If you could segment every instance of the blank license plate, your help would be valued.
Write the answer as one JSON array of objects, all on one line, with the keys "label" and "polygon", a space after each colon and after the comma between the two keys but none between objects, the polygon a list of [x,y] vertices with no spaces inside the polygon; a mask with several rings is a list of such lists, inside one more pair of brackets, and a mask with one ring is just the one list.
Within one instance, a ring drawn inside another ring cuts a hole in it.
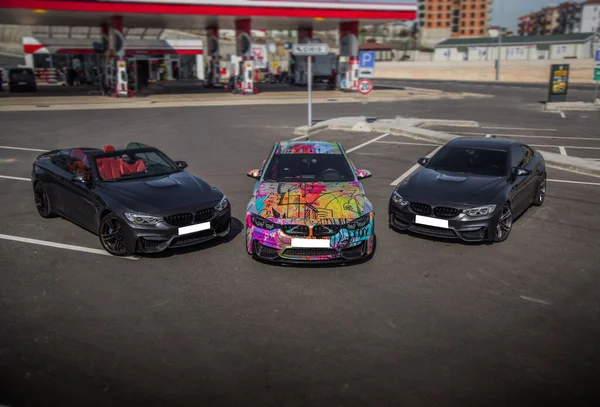
[{"label": "blank license plate", "polygon": [[211,228],[210,222],[204,222],[206,223],[202,223],[188,226],[184,227],[178,228],[178,234],[181,235],[192,233],[200,231],[207,230]]},{"label": "blank license plate", "polygon": [[27,83],[25,82],[18,82],[18,85],[27,85]]},{"label": "blank license plate", "polygon": [[308,239],[292,238],[292,247],[307,248],[330,248],[330,239]]},{"label": "blank license plate", "polygon": [[415,223],[425,225],[448,229],[449,228],[448,224],[448,220],[446,220],[416,215],[415,222]]}]

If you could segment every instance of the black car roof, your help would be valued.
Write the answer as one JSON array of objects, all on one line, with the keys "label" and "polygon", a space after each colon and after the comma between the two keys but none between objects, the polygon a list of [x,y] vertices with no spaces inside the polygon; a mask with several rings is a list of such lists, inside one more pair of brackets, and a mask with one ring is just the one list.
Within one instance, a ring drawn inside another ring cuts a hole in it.
[{"label": "black car roof", "polygon": [[504,139],[494,138],[457,138],[449,142],[448,145],[455,146],[478,148],[492,149],[497,150],[508,151],[512,145],[518,145],[523,144],[516,141]]}]

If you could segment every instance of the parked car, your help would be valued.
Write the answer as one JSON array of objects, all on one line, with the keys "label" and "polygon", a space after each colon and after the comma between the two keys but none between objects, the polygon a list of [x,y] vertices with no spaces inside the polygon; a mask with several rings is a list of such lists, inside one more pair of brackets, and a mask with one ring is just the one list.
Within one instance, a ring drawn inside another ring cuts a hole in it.
[{"label": "parked car", "polygon": [[345,262],[369,258],[373,255],[375,243],[373,206],[366,196],[360,180],[372,176],[368,170],[356,170],[339,143],[318,141],[288,141],[275,144],[261,168],[249,171],[248,176],[256,180],[252,197],[247,206],[246,223],[246,245],[248,254],[261,260],[285,263],[320,262]]},{"label": "parked car", "polygon": [[231,222],[231,208],[226,196],[216,188],[184,170],[188,165],[183,161],[173,161],[167,155],[155,148],[147,147],[116,150],[111,146],[106,146],[103,150],[91,148],[77,148],[50,151],[39,156],[33,164],[32,177],[35,202],[39,215],[45,218],[60,215],[98,235],[102,246],[111,254],[118,256],[130,255],[135,252],[154,253],[170,248],[186,246],[203,242],[229,233]]},{"label": "parked car", "polygon": [[21,90],[35,92],[37,91],[37,88],[34,71],[30,68],[11,68],[8,75],[9,77],[9,90],[13,92]]},{"label": "parked car", "polygon": [[507,239],[512,229],[514,220],[532,205],[543,205],[546,193],[546,167],[542,155],[523,143],[498,139],[475,139],[461,138],[450,141],[432,157],[419,159],[420,168],[401,183],[394,191],[389,202],[389,224],[390,228],[443,238],[460,239],[464,241],[480,241],[501,242]]}]

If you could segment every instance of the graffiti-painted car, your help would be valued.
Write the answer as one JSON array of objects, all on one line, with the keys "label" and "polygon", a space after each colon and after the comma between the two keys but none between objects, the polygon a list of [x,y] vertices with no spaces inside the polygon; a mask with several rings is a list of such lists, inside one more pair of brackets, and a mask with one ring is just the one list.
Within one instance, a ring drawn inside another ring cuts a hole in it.
[{"label": "graffiti-painted car", "polygon": [[257,180],[246,213],[246,243],[248,253],[256,258],[269,261],[286,263],[303,262],[346,262],[371,257],[374,251],[374,219],[373,206],[366,196],[360,180],[371,176],[369,171],[356,169],[339,143],[316,141],[289,141],[275,144],[260,169],[249,170],[248,176]]}]

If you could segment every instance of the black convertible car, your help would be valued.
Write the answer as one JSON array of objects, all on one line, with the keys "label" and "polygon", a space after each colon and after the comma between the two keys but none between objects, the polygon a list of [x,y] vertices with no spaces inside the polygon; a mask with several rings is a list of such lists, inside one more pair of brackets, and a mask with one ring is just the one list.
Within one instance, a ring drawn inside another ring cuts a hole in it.
[{"label": "black convertible car", "polygon": [[186,246],[206,241],[218,236],[226,236],[230,229],[231,207],[225,195],[201,179],[184,171],[188,164],[183,161],[174,161],[157,149],[135,143],[139,148],[116,150],[111,145],[103,149],[79,148],[50,151],[39,156],[33,164],[32,177],[35,202],[39,214],[45,218],[60,215],[98,235],[102,245],[109,253],[119,256],[132,255],[135,251],[148,253],[159,252],[169,248]]},{"label": "black convertible car", "polygon": [[472,139],[460,138],[451,141],[442,148],[430,159],[422,158],[417,161],[423,166],[398,185],[392,195],[389,204],[389,224],[390,228],[444,238],[461,239],[465,241],[482,241],[501,242],[507,239],[511,231],[514,219],[524,212],[530,205],[542,205],[546,192],[546,170],[544,160],[540,153],[521,143],[498,139]]}]

